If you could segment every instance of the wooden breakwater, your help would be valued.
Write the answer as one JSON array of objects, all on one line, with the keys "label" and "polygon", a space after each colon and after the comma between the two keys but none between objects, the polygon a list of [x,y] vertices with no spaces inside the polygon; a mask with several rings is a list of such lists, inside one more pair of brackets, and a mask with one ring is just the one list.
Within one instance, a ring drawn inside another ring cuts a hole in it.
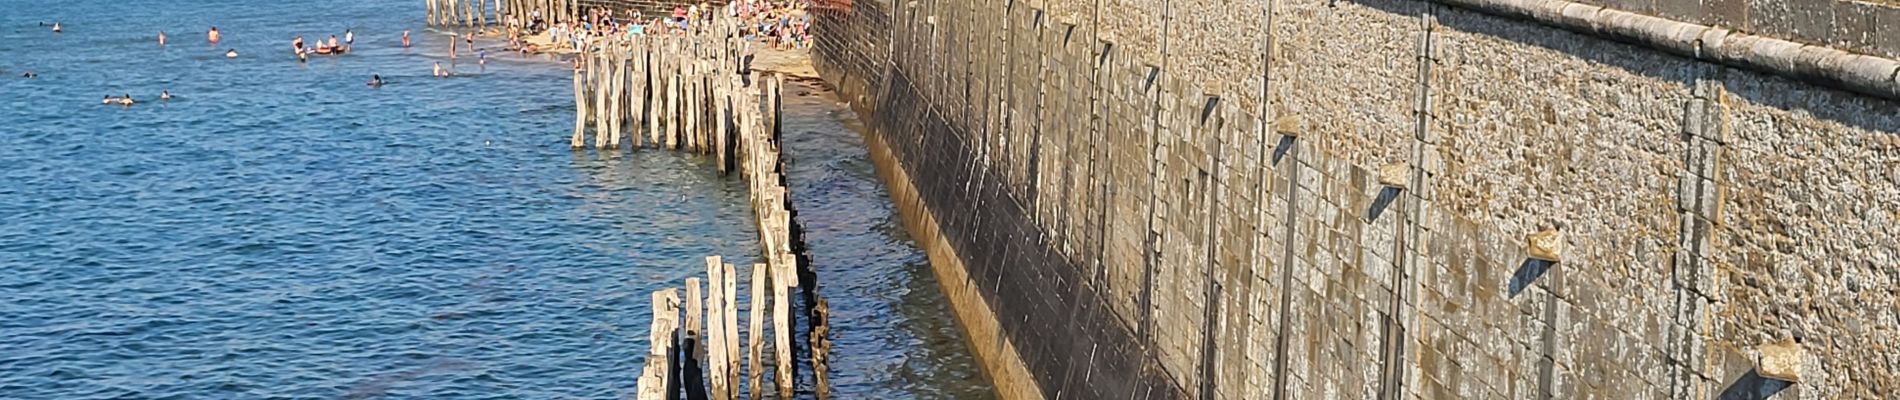
[{"label": "wooden breakwater", "polygon": [[447,26],[483,27],[488,25],[491,20],[497,23],[504,22],[504,16],[514,16],[524,24],[531,15],[538,15],[548,23],[557,23],[577,21],[583,6],[578,0],[425,0],[427,8],[427,23],[433,26]]},{"label": "wooden breakwater", "polygon": [[814,373],[814,394],[827,398],[825,356],[829,348],[826,304],[813,291],[787,189],[779,141],[782,75],[753,73],[742,64],[744,44],[733,20],[716,20],[690,31],[659,35],[615,36],[594,40],[577,57],[573,78],[576,114],[570,145],[573,149],[617,152],[632,149],[665,149],[713,156],[722,175],[737,172],[747,185],[760,239],[761,262],[748,269],[747,331],[741,334],[737,267],[708,256],[706,279],[687,279],[683,286],[654,292],[651,343],[647,364],[639,379],[638,399],[726,399],[792,398],[795,388],[794,325],[792,289],[799,288],[809,316],[806,343]]}]

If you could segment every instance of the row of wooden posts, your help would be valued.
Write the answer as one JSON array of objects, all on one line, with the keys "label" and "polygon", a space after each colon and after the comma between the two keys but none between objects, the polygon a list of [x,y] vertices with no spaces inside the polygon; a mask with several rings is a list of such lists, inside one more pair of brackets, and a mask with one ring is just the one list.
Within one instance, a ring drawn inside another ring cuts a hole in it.
[{"label": "row of wooden posts", "polygon": [[524,19],[537,10],[548,23],[569,22],[576,19],[581,7],[576,0],[425,0],[428,8],[428,23],[433,26],[462,26],[474,28],[487,26],[492,15],[493,20],[498,23],[502,22],[504,15],[512,15]]},{"label": "row of wooden posts", "polygon": [[716,155],[722,174],[734,165],[742,136],[762,134],[759,129],[777,130],[778,78],[758,79],[742,65],[741,52],[744,42],[738,33],[738,20],[721,18],[682,34],[604,37],[588,44],[572,77],[577,112],[570,146],[584,148],[591,131],[595,148],[654,147]]},{"label": "row of wooden posts", "polygon": [[[703,295],[700,277],[686,279],[683,298],[679,287],[655,291],[652,295],[653,316],[650,334],[651,348],[638,382],[637,400],[711,399],[734,400],[741,398],[745,388],[751,389],[747,398],[757,400],[765,395],[764,368],[765,328],[769,325],[775,341],[774,381],[780,400],[793,397],[792,376],[797,363],[791,352],[790,289],[798,285],[797,270],[788,266],[770,266],[766,263],[753,263],[749,275],[746,344],[741,353],[738,303],[741,297],[737,284],[740,278],[734,265],[714,256],[705,258],[707,273]],[[769,324],[764,317],[768,306],[773,314]],[[746,380],[741,387],[742,371]]]},{"label": "row of wooden posts", "polygon": [[[760,399],[765,393],[763,352],[764,327],[771,326],[775,398],[792,398],[795,361],[792,351],[791,289],[800,287],[800,259],[795,255],[793,225],[779,144],[782,75],[760,76],[742,68],[740,54],[742,44],[734,21],[718,20],[687,34],[608,38],[588,46],[574,75],[577,117],[571,145],[584,150],[590,131],[595,149],[618,151],[627,146],[660,148],[715,155],[721,174],[737,170],[747,182],[758,230],[763,262],[751,266],[747,344],[741,353],[736,268],[714,256],[706,259],[707,273],[703,297],[700,278],[686,279],[683,298],[679,287],[653,292],[652,347],[638,383],[640,400],[669,400],[681,398]],[[823,327],[814,329],[812,358],[821,397],[825,395],[823,353],[830,346]]]}]

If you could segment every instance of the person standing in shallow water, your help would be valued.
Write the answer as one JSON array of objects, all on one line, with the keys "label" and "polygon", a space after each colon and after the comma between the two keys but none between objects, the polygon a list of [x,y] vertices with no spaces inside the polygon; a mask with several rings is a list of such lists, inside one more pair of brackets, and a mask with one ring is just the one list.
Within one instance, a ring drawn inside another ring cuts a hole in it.
[{"label": "person standing in shallow water", "polygon": [[221,35],[217,28],[214,26],[209,29],[207,34],[207,38],[210,43],[215,44],[221,41]]},{"label": "person standing in shallow water", "polygon": [[161,46],[167,45],[166,44],[167,39],[164,31],[158,31],[158,44]]},{"label": "person standing in shallow water", "polygon": [[402,47],[409,48],[411,44],[410,35],[410,30],[405,29],[403,32],[401,42]]}]

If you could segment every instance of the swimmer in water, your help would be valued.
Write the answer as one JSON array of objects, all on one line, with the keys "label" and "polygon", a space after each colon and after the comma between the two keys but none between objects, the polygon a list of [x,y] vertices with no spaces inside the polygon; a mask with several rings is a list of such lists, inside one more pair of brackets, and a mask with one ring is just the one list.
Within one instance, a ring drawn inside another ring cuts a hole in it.
[{"label": "swimmer in water", "polygon": [[102,104],[111,105],[118,102],[109,95],[105,95],[102,100]]},{"label": "swimmer in water", "polygon": [[217,28],[214,26],[210,28],[207,34],[208,42],[215,44],[221,41],[221,35]]},{"label": "swimmer in water", "polygon": [[24,78],[33,78],[37,77],[37,74],[31,71],[27,71],[22,74],[23,79]]},{"label": "swimmer in water", "polygon": [[411,43],[410,38],[410,30],[405,29],[403,32],[401,41],[402,47],[409,48]]},{"label": "swimmer in water", "polygon": [[131,98],[129,94],[125,94],[123,97],[119,98],[119,104],[123,105],[127,105],[127,106],[135,104],[135,101]]},{"label": "swimmer in water", "polygon": [[381,78],[379,74],[373,74],[372,79],[368,82],[367,86],[374,88],[383,86],[386,82]]},{"label": "swimmer in water", "polygon": [[238,57],[238,53],[233,49],[229,49],[225,55],[228,58],[234,58]]},{"label": "swimmer in water", "polygon": [[164,31],[159,31],[158,36],[158,45],[163,46],[166,44],[167,38]]},{"label": "swimmer in water", "polygon": [[442,67],[439,62],[435,62],[433,70],[433,75],[437,77],[446,77],[447,75],[446,71]]},{"label": "swimmer in water", "polygon": [[173,97],[174,96],[170,95],[168,90],[162,90],[161,93],[160,99],[163,100],[167,101],[172,99]]},{"label": "swimmer in water", "polygon": [[55,22],[52,26],[51,30],[55,33],[61,33],[63,30],[62,26],[59,22]]}]

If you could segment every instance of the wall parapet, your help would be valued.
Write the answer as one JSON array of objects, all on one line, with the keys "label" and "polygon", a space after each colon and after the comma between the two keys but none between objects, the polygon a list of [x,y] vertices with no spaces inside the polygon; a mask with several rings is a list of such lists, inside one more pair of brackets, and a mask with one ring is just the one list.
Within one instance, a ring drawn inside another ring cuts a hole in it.
[{"label": "wall parapet", "polygon": [[1721,27],[1685,22],[1583,3],[1560,0],[1432,0],[1439,3],[1507,17],[1525,19],[1546,25],[1651,47],[1685,57],[1792,77],[1871,96],[1900,101],[1900,60],[1879,56],[1853,53],[1824,45],[1800,43]]}]

